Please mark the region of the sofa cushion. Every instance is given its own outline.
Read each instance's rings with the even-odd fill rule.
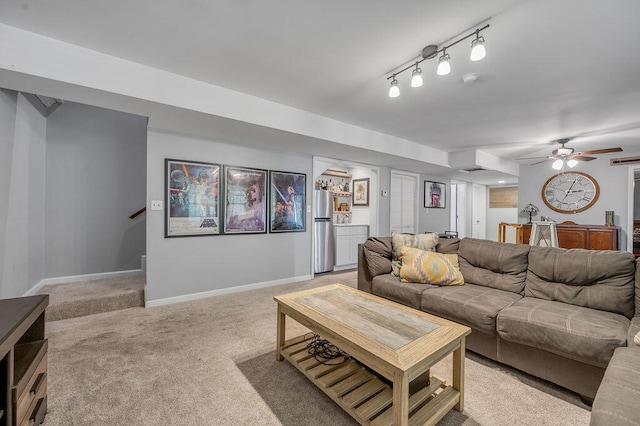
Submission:
[[[384,274],[373,277],[372,284],[372,294],[409,306],[416,309],[420,309],[422,296],[422,292],[430,288],[435,288],[436,286],[428,284],[408,283],[401,282],[399,277],[395,277],[390,274]]]
[[[497,320],[497,330],[500,337],[508,341],[538,348],[566,357],[605,368],[616,347],[626,346],[628,329],[630,321],[622,315],[553,301],[525,297],[499,312]]]
[[[500,243],[486,240],[467,238],[463,238],[459,245],[459,257],[460,267],[465,283],[480,285],[517,293],[523,292],[527,268],[529,245],[505,243]]]
[[[386,274],[391,272],[391,237],[369,237],[363,245],[363,253],[370,276],[374,277],[381,274]]]
[[[458,238],[439,238],[438,243],[435,248],[435,251],[439,253],[453,254],[457,254],[459,249],[460,239]]]
[[[636,316],[640,316],[640,258],[639,256],[636,260],[635,286],[635,314]]]
[[[640,414],[640,376],[640,348],[617,348],[608,366],[593,403],[591,413],[590,426],[611,426],[634,425],[639,424]]]
[[[559,301],[564,303],[617,313],[630,318],[635,314],[634,300],[635,294],[635,259],[632,253],[627,252],[553,248],[545,247],[532,247],[529,253],[529,262],[525,290],[525,296],[535,297],[547,300]]]
[[[503,309],[511,305],[522,297],[518,294],[482,286],[465,284],[464,286],[437,287],[428,289],[422,293],[421,309],[425,311],[474,328],[486,333],[495,334],[496,330],[496,315]]]
[[[401,254],[400,249],[404,246],[421,249],[422,250],[434,251],[439,239],[439,235],[436,233],[412,234],[407,234],[394,232],[391,237],[392,247],[392,255],[391,259],[392,269],[392,275],[399,276],[401,261]]]
[[[408,247],[401,247],[402,256],[401,260],[400,277],[402,282],[408,282],[439,285],[460,285],[464,284],[463,277],[459,269],[457,254],[445,254],[427,251]]]

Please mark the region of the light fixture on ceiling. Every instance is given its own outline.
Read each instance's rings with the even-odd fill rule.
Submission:
[[[400,93],[397,80],[396,81],[395,76],[394,74],[393,79],[391,82],[391,86],[389,90],[389,97],[394,98],[399,96],[401,94]]]
[[[412,73],[411,86],[414,87],[419,87],[423,85],[422,71],[419,67],[417,62],[415,66],[416,67],[414,71]]]
[[[477,29],[463,37],[439,49],[437,45],[429,45],[423,48],[420,58],[411,64],[387,77],[387,80],[391,80],[391,86],[389,90],[389,97],[395,98],[399,96],[400,92],[396,76],[410,69],[415,67],[412,73],[411,86],[418,87],[423,86],[422,71],[418,64],[424,61],[436,57],[439,53],[443,53],[438,60],[437,75],[447,75],[451,72],[450,55],[446,52],[449,48],[475,35],[475,39],[472,42],[471,61],[477,61],[483,59],[486,55],[486,51],[484,45],[484,37],[480,36],[480,32],[491,26],[489,24]]]
[[[449,62],[450,58],[449,54],[447,54],[445,49],[443,49],[443,53],[441,57],[440,57],[438,61],[437,74],[440,75],[446,75],[450,73],[451,69],[450,64]]]
[[[470,56],[470,60],[477,61],[483,59],[486,55],[486,51],[484,45],[485,41],[483,37],[479,35],[479,30],[476,30],[476,39],[472,41],[472,47]]]

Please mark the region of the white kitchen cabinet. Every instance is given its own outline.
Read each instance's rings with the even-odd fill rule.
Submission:
[[[358,245],[364,243],[368,237],[368,225],[338,225],[334,227],[334,240],[336,245],[335,250],[335,263],[334,270],[339,270],[357,267],[357,255]]]

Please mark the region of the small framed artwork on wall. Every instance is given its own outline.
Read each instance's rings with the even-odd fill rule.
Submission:
[[[446,186],[444,183],[429,181],[424,181],[424,208],[446,208]]]
[[[369,206],[369,186],[370,178],[364,178],[362,179],[353,179],[353,206]]]

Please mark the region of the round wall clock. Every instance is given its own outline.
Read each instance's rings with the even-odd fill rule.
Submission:
[[[550,177],[542,187],[542,197],[546,205],[551,209],[560,213],[577,213],[585,210],[591,207],[598,199],[600,190],[597,181],[592,177],[584,173],[569,171]]]

